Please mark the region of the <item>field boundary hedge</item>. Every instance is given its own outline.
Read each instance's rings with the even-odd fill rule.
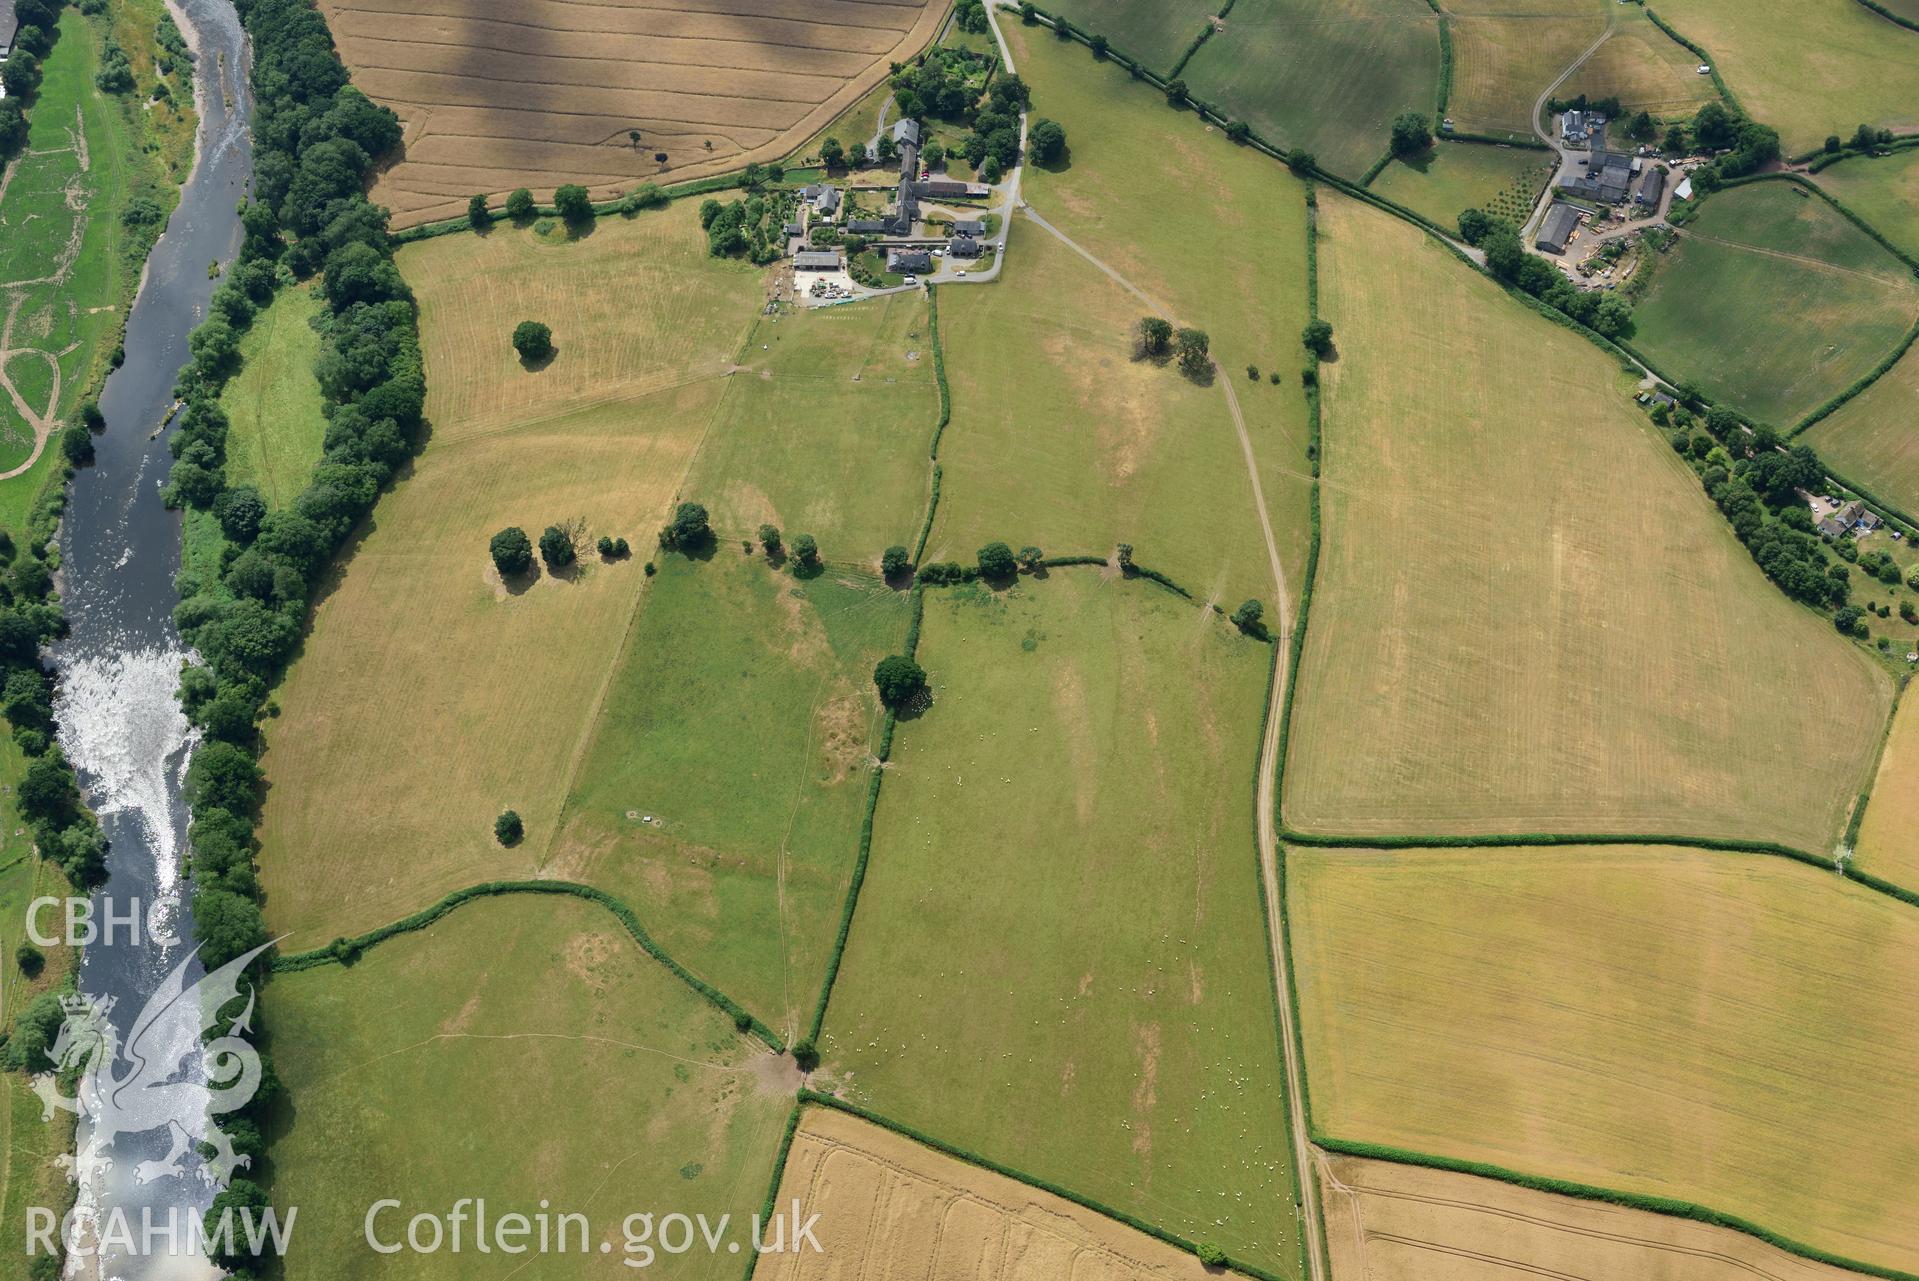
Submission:
[[[740,188],[745,184],[743,171],[654,188],[658,194],[658,204],[638,206],[631,203],[632,192],[591,204],[595,216],[636,213],[645,207],[658,207],[684,197]],[[457,217],[413,226],[389,233],[389,244],[395,248],[408,243],[474,230],[467,216]],[[562,217],[557,206],[535,204],[533,208],[535,217]],[[502,213],[489,209],[490,220],[496,223],[505,219]],[[794,177],[815,172],[801,168],[792,171]]]
[[[776,1154],[769,1186],[761,1208],[760,1224],[762,1228],[773,1220],[779,1191],[802,1114],[803,1104],[796,1098],[785,1126],[782,1139]],[[760,1255],[757,1249],[747,1249],[743,1281],[752,1281]]]
[[[800,1102],[841,1112],[973,1166],[1068,1200],[1076,1205],[1113,1220],[1189,1254],[1198,1255],[1199,1245],[1175,1233],[1053,1182],[959,1146],[837,1096],[807,1087],[799,1091]],[[1259,1267],[1228,1258],[1223,1267],[1260,1281],[1291,1281]],[[1919,1281],[1901,1277],[1895,1281]]]
[[[1699,62],[1710,68],[1710,77],[1726,106],[1739,115],[1749,116],[1721,74],[1718,61],[1702,46],[1681,34],[1647,4],[1645,11],[1649,19],[1667,36],[1699,58]]]
[[[1883,764],[1884,756],[1897,721],[1900,705],[1911,683],[1907,681],[1895,686],[1892,708],[1882,732],[1865,787],[1858,795],[1857,802],[1841,840],[1842,852],[1839,856],[1842,864],[1850,862],[1856,848],[1857,837],[1869,804],[1876,787],[1878,774]]]
[[[342,938],[323,948],[274,957],[273,973],[299,972],[330,965],[350,966],[368,949],[401,935],[422,931],[465,904],[488,897],[518,894],[570,896],[598,904],[614,915],[642,950],[734,1021],[778,1053],[786,1048],[778,1034],[738,1003],[684,967],[652,938],[628,904],[603,890],[576,882],[553,880],[504,880],[479,883],[450,893],[431,906],[350,939]]]
[[[1919,33],[1919,23],[1894,12],[1876,0],[1856,0],[1862,6],[1894,24]]]
[[[1605,1188],[1521,1172],[1489,1163],[1440,1156],[1387,1145],[1320,1136],[1314,1141],[1330,1152],[1487,1178],[1534,1190],[1691,1220],[1739,1232],[1786,1252],[1808,1260],[1891,1281],[1919,1281],[1914,1274],[1856,1260],[1800,1242],[1742,1217],[1684,1200]]]

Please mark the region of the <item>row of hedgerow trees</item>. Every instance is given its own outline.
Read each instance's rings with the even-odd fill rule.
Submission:
[[[236,0],[253,47],[255,173],[253,195],[242,211],[243,247],[190,342],[192,357],[178,384],[185,405],[170,445],[175,457],[164,494],[169,503],[211,512],[224,536],[217,563],[182,573],[175,621],[204,662],[184,672],[179,693],[187,714],[205,735],[189,766],[194,919],[204,961],[211,968],[269,941],[260,912],[253,830],[260,800],[258,723],[266,696],[298,642],[317,578],[417,443],[425,394],[414,300],[392,261],[385,211],[368,202],[363,191],[373,163],[401,140],[399,120],[349,85],[323,17],[304,0]],[[251,487],[227,485],[225,472],[228,423],[217,397],[238,367],[238,338],[276,292],[297,282],[316,282],[327,305],[316,375],[323,391],[327,421],[322,456],[304,490],[288,505],[272,511]],[[219,1121],[243,1156],[260,1157],[262,1124],[279,1091],[269,1062],[262,1088],[248,1107]],[[208,1212],[266,1204],[263,1188],[237,1177]]]

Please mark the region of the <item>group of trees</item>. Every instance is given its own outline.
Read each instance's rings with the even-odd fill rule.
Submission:
[[[1690,122],[1689,138],[1701,150],[1724,152],[1712,164],[1700,167],[1692,175],[1695,186],[1702,194],[1716,189],[1725,180],[1746,176],[1780,157],[1782,148],[1776,130],[1746,118],[1716,101],[1703,104]],[[1686,133],[1675,138],[1670,130],[1666,147],[1674,151],[1673,142],[1685,142]]]
[[[25,148],[28,138],[28,112],[42,80],[42,61],[51,50],[58,33],[59,0],[17,0],[13,13],[19,25],[15,33],[11,55],[0,67],[0,87],[4,87],[5,96],[0,98],[0,168]]]
[[[1581,290],[1545,258],[1526,252],[1517,227],[1508,220],[1473,208],[1461,213],[1458,223],[1461,240],[1484,251],[1487,269],[1503,281],[1516,286],[1606,338],[1625,339],[1634,333],[1631,302],[1614,292]]]
[[[1205,331],[1188,327],[1177,329],[1163,317],[1145,316],[1133,326],[1135,358],[1159,361],[1174,359],[1185,374],[1197,380],[1207,378],[1213,369],[1209,336]]]
[[[1893,143],[1896,137],[1892,130],[1877,128],[1861,122],[1850,139],[1842,140],[1837,134],[1828,136],[1824,144],[1824,151],[1829,154],[1836,154],[1847,148],[1862,152],[1870,152]]]
[[[1429,117],[1422,113],[1407,110],[1396,117],[1390,130],[1390,145],[1393,156],[1404,158],[1418,155],[1431,147],[1433,142]]]
[[[765,196],[754,193],[723,203],[713,198],[703,201],[699,210],[700,222],[707,233],[709,253],[715,256],[733,257],[746,256],[752,262],[763,265],[778,258],[783,251],[784,232],[775,230],[767,223],[771,207]]]

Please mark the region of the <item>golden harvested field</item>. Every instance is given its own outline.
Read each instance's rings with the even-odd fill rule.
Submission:
[[[1324,541],[1293,717],[1284,799],[1288,824],[1315,832],[1412,835],[1534,831],[1679,834],[1772,839],[1828,851],[1870,767],[1891,698],[1890,680],[1818,616],[1793,604],[1766,580],[1657,431],[1630,401],[1631,381],[1588,343],[1519,307],[1407,224],[1322,193],[1319,266],[1322,312],[1333,324],[1340,357],[1325,369]]]
[[[930,43],[948,6],[928,0],[613,0],[600,4],[527,0],[506,10],[485,0],[322,0],[321,6],[356,85],[400,115],[405,126],[403,155],[374,184],[372,199],[391,208],[400,227],[460,214],[472,193],[498,198],[522,185],[545,198],[560,184],[581,182],[600,200],[649,180],[682,181],[778,159],[886,78],[888,67]]]
[[[1211,1275],[1193,1256],[1061,1198],[968,1164],[844,1113],[810,1107],[804,1114],[784,1171],[777,1205],[799,1199],[809,1213],[819,1213],[822,1255],[776,1255],[763,1258],[755,1275],[771,1281],[894,1281],[902,1276],[935,1277],[943,1281],[1137,1281],[1166,1277],[1200,1281]]]
[[[1910,1272],[1919,1267],[1919,1223],[1910,1212],[1919,1177],[1919,1022],[1919,912],[1889,897],[1782,857],[1623,845],[1616,848],[1289,852],[1288,901],[1313,1115],[1321,1133],[1705,1205],[1845,1257]]]
[[[761,297],[756,273],[709,258],[690,203],[628,221],[605,219],[585,241],[548,247],[526,231],[451,236],[408,247],[399,262],[420,300],[433,438],[396,486],[318,606],[311,634],[278,696],[285,713],[269,727],[262,859],[274,932],[297,931],[289,946],[308,947],[397,918],[473,881],[530,874],[547,839],[643,586],[642,561],[725,388],[724,376]],[[532,586],[510,592],[498,582],[486,550],[491,534],[512,523],[529,530],[583,517],[589,546],[570,580],[542,573]],[[523,370],[506,340],[515,322],[533,316],[552,322],[559,356],[539,373]],[[495,844],[490,823],[507,806],[524,815],[528,841],[513,851]],[[601,532],[631,538],[639,555],[603,565],[589,547]]]
[[[1919,697],[1907,692],[1896,715],[1856,843],[1857,864],[1864,870],[1911,889],[1919,886]]]
[[[1700,105],[1719,97],[1710,77],[1697,74],[1698,59],[1654,25],[1640,6],[1615,5],[1612,35],[1576,70],[1559,92],[1566,99],[1583,93],[1594,99],[1617,95],[1628,110],[1646,110],[1658,117],[1670,119],[1692,115]]]
[[[1532,139],[1531,119],[1537,96],[1606,30],[1608,0],[1469,0],[1468,4],[1452,0],[1444,5],[1450,14],[1454,64],[1453,86],[1447,109],[1460,131]]]
[[[575,898],[509,896],[470,901],[428,929],[382,942],[349,968],[331,965],[280,976],[273,983],[274,1055],[298,1114],[274,1144],[275,1194],[300,1209],[287,1260],[288,1275],[334,1281],[380,1276],[413,1280],[510,1276],[512,1265],[477,1266],[473,1219],[467,1219],[462,1249],[425,1252],[374,1255],[365,1235],[369,1211],[380,1198],[397,1199],[373,1223],[378,1241],[403,1241],[409,1217],[423,1211],[446,1216],[461,1198],[485,1198],[487,1221],[548,1209],[558,1243],[558,1215],[582,1214],[587,1221],[520,1275],[551,1279],[632,1277],[624,1220],[636,1212],[731,1215],[738,1241],[764,1196],[797,1079],[790,1063],[736,1032],[728,1018],[642,952],[609,911]],[[653,1260],[676,1281],[736,1281],[741,1260],[722,1249]]]
[[[1380,1281],[1507,1281],[1520,1275],[1571,1281],[1854,1281],[1859,1274],[1806,1260],[1739,1232],[1666,1215],[1554,1195],[1468,1175],[1346,1156],[1327,1156],[1319,1166],[1334,1275]]]
[[[1717,61],[1719,71],[1747,113],[1778,129],[1788,155],[1815,148],[1830,134],[1849,135],[1861,121],[1902,131],[1919,125],[1919,34],[1891,23],[1854,0],[1659,0],[1655,10],[1682,35],[1706,48]]]

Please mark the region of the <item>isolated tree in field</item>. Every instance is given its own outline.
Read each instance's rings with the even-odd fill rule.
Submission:
[[[636,129],[628,130],[629,143],[637,149],[642,137],[641,132]]]
[[[909,571],[911,567],[910,554],[904,546],[896,545],[887,548],[882,554],[881,565],[883,575],[889,579],[897,577]]]
[[[1094,34],[1089,39],[1089,46],[1095,58],[1102,60],[1108,56],[1110,45],[1107,37],[1101,34]]]
[[[778,555],[782,547],[781,531],[775,526],[767,522],[761,525],[757,531],[759,540],[767,555],[772,556]]]
[[[1179,366],[1189,377],[1199,378],[1211,370],[1212,364],[1209,352],[1210,339],[1204,331],[1194,328],[1180,328],[1175,335],[1175,344]]]
[[[549,326],[540,322],[528,320],[520,322],[513,332],[511,341],[514,348],[525,361],[534,362],[544,360],[553,354],[552,334]]]
[[[603,559],[613,559],[616,555],[616,546],[612,537],[603,534],[597,541],[596,548]]]
[[[555,204],[561,216],[570,223],[582,223],[592,220],[594,213],[589,194],[584,185],[568,184],[559,187],[555,193]]]
[[[988,579],[1009,579],[1017,573],[1017,562],[1011,549],[1006,543],[996,541],[981,547],[977,554],[977,564],[981,575]]]
[[[1029,129],[1028,148],[1031,157],[1036,163],[1047,164],[1054,163],[1064,156],[1067,144],[1065,131],[1063,127],[1051,119],[1042,118],[1035,121]]]
[[[1255,599],[1247,599],[1231,614],[1231,620],[1238,629],[1249,635],[1260,636],[1264,635],[1263,616],[1263,606]]]
[[[536,211],[534,202],[530,191],[524,187],[515,190],[508,195],[505,205],[505,212],[508,217],[516,222],[523,222],[533,217]]]
[[[795,537],[791,546],[792,556],[801,568],[812,568],[818,565],[819,557],[819,548],[816,540],[811,534],[800,534]]]
[[[658,541],[661,548],[689,550],[703,545],[712,538],[707,510],[699,503],[683,502],[678,505],[672,518],[661,530]]]
[[[532,565],[532,544],[526,532],[521,527],[507,527],[496,533],[490,541],[490,553],[496,568],[503,577],[514,577],[527,573]]]
[[[1163,358],[1170,351],[1174,331],[1170,322],[1160,317],[1148,316],[1140,319],[1135,326],[1135,345],[1137,354],[1142,357]]]
[[[543,533],[539,541],[540,553],[549,570],[559,570],[574,563],[577,553],[572,532],[558,525],[548,527]]]
[[[505,847],[511,847],[519,843],[525,833],[522,818],[514,811],[509,809],[502,812],[496,819],[494,825],[494,834],[498,843]]]
[[[1041,568],[1045,555],[1040,547],[1028,545],[1021,548],[1015,557],[1019,568],[1029,573],[1035,572]]]
[[[823,143],[821,149],[821,162],[828,169],[841,168],[845,161],[845,151],[837,138],[829,137]]]
[[[1333,329],[1330,323],[1322,319],[1315,319],[1307,324],[1302,331],[1302,342],[1306,350],[1323,359],[1329,357],[1333,350]]]
[[[469,198],[467,210],[467,218],[471,227],[476,230],[484,230],[491,225],[491,217],[485,196],[477,194]]]
[[[1428,118],[1422,113],[1407,111],[1395,118],[1391,130],[1391,149],[1395,156],[1406,157],[1416,155],[1429,148],[1433,141]]]
[[[1183,79],[1174,79],[1167,82],[1164,88],[1164,93],[1168,104],[1177,107],[1183,104],[1187,97],[1187,87]]]
[[[897,711],[912,706],[927,690],[926,674],[919,664],[911,658],[900,655],[893,655],[880,660],[874,671],[874,681],[883,704]]]
[[[1132,545],[1128,543],[1119,543],[1116,547],[1116,561],[1122,572],[1129,573],[1134,570],[1134,550]]]

